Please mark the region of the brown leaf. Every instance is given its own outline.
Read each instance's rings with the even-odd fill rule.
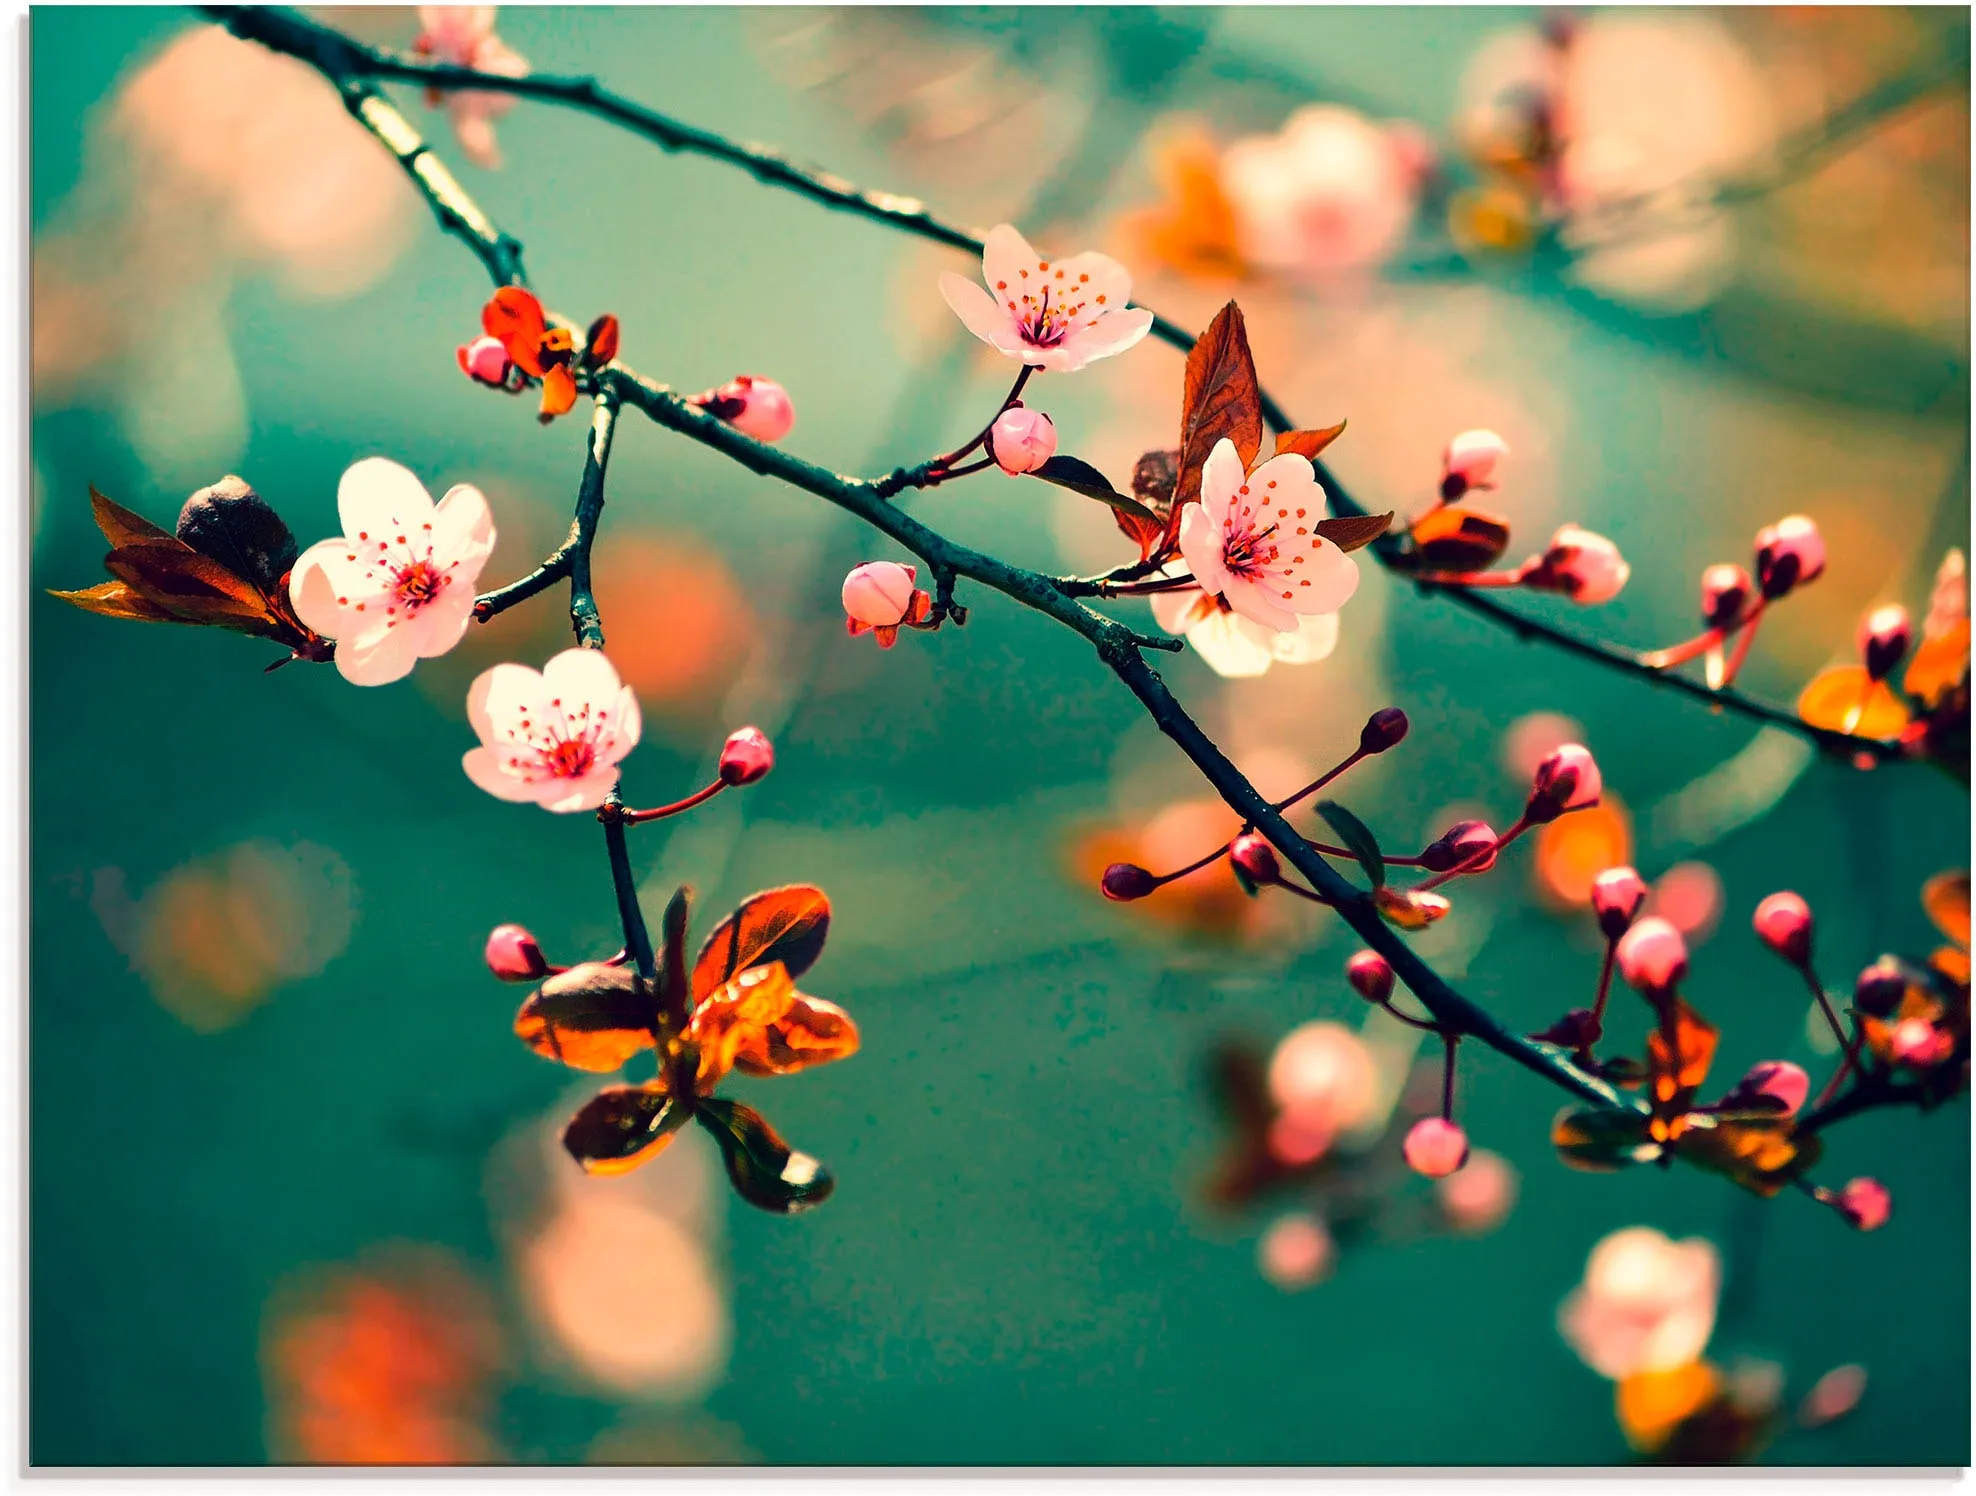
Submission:
[[[619,321],[613,314],[605,313],[594,320],[586,332],[584,360],[586,368],[599,368],[611,362],[617,355],[620,339]]]
[[[1317,533],[1346,552],[1351,552],[1374,542],[1387,532],[1394,516],[1391,511],[1380,515],[1339,515],[1319,521],[1314,527]]]
[[[515,1034],[536,1053],[579,1069],[601,1072],[615,1071],[640,1050],[653,1044],[654,998],[629,967],[589,961],[549,978],[522,1004],[515,1022]]]
[[[1332,427],[1312,430],[1291,431],[1277,434],[1275,446],[1275,455],[1294,453],[1313,461],[1346,430],[1346,422],[1341,422]]]
[[[1446,504],[1433,509],[1411,526],[1419,564],[1428,570],[1465,572],[1485,568],[1501,556],[1511,537],[1507,519],[1461,504]]]
[[[1164,521],[1156,518],[1150,521],[1116,507],[1111,510],[1116,527],[1139,547],[1141,562],[1148,561],[1163,548],[1166,526]]]
[[[1674,1043],[1671,1049],[1659,1026],[1648,1035],[1649,1093],[1656,1116],[1666,1118],[1686,1109],[1687,1103],[1705,1079],[1717,1046],[1720,1032],[1680,999],[1675,999]]]
[[[180,543],[174,535],[117,504],[91,485],[89,490],[95,519],[99,528],[113,547],[154,543]]]
[[[857,1051],[860,1036],[848,1015],[833,1004],[801,994],[780,961],[746,969],[707,997],[694,1011],[685,1035],[699,1046],[700,1060],[696,1086],[703,1093],[711,1090],[730,1068],[757,1075],[784,1074],[847,1057]]]
[[[49,590],[50,594],[89,611],[107,616],[136,620],[189,624],[194,621],[162,608],[148,601],[125,582],[111,581],[78,591]]]
[[[720,1148],[731,1181],[743,1199],[764,1210],[786,1214],[812,1208],[827,1199],[834,1188],[834,1179],[816,1158],[791,1148],[757,1111],[740,1103],[708,1097],[695,1108],[695,1118],[713,1135]]]
[[[757,892],[715,928],[701,949],[693,970],[691,987],[695,1001],[702,1000],[746,968],[780,961],[792,978],[809,969],[821,952],[827,933],[830,911],[829,900],[822,890],[805,884]]]
[[[187,621],[216,625],[250,633],[279,636],[286,628],[257,587],[172,537],[171,543],[158,542],[125,546],[111,552],[104,562],[106,569],[154,605]]]
[[[1202,465],[1220,439],[1232,440],[1246,468],[1252,465],[1260,448],[1263,428],[1259,388],[1241,311],[1232,300],[1221,310],[1188,355],[1184,387],[1179,474],[1168,524],[1169,535],[1176,533],[1183,505],[1199,497]]]
[[[622,1174],[649,1160],[665,1147],[690,1116],[691,1106],[681,1105],[667,1094],[661,1081],[640,1087],[608,1087],[585,1105],[567,1123],[562,1138],[566,1150],[588,1172],[601,1175]]]

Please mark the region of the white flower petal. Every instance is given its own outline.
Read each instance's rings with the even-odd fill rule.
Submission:
[[[593,771],[583,777],[545,782],[561,793],[552,794],[545,793],[538,798],[545,809],[559,814],[597,809],[608,796],[618,781],[617,769],[613,766]]]
[[[1286,632],[1296,628],[1296,615],[1278,602],[1276,593],[1266,584],[1231,576],[1221,590],[1224,598],[1235,611],[1276,632]]]
[[[474,595],[470,586],[456,583],[399,625],[414,639],[417,656],[421,658],[434,658],[445,654],[458,644],[470,625],[473,615]]]
[[[1257,641],[1256,633],[1268,634],[1249,620],[1216,608],[1205,619],[1187,631],[1187,641],[1217,674],[1225,678],[1252,678],[1262,675],[1269,669],[1273,657],[1270,647]]]
[[[469,778],[479,787],[499,799],[510,802],[528,802],[540,799],[537,786],[519,776],[503,770],[506,758],[496,749],[481,745],[463,754],[462,765]]]
[[[522,719],[539,720],[548,707],[549,692],[541,673],[519,664],[505,663],[494,666],[477,677],[470,688],[467,704],[468,717],[484,744],[499,746],[518,730]]]
[[[1326,658],[1334,652],[1339,638],[1339,619],[1336,613],[1302,615],[1295,630],[1272,634],[1269,642],[1274,658],[1286,664],[1312,663]],[[1252,620],[1242,619],[1244,629],[1261,629]]]
[[[418,657],[417,637],[409,628],[401,627],[373,628],[367,633],[338,640],[335,652],[335,662],[340,673],[353,684],[371,686],[387,684],[401,679],[410,673]]]
[[[435,508],[430,539],[436,562],[442,567],[456,560],[460,565],[454,574],[453,585],[472,587],[495,544],[496,533],[488,501],[478,488],[471,485],[457,485],[448,491]]]
[[[1182,555],[1195,579],[1206,593],[1222,593],[1230,579],[1224,556],[1224,531],[1202,504],[1189,504],[1184,508],[1179,536],[1179,544]]]
[[[1153,313],[1143,309],[1133,308],[1107,314],[1091,325],[1077,329],[1067,335],[1059,347],[1071,357],[1070,369],[1080,368],[1096,360],[1117,355],[1136,345],[1149,333],[1153,324]]]
[[[1042,259],[1017,229],[1006,223],[995,226],[985,237],[982,261],[983,280],[991,293],[1001,281],[1012,287],[1023,281],[1022,270],[1033,270]],[[1018,299],[997,296],[996,300],[998,307],[1003,299]]]
[[[337,503],[344,536],[355,540],[388,538],[431,519],[434,505],[423,485],[408,469],[389,459],[376,457],[360,460],[345,471],[339,483]]]
[[[338,604],[338,589],[326,563],[332,556],[339,562],[347,553],[342,540],[338,539],[318,543],[301,554],[291,571],[289,589],[290,601],[302,623],[317,634],[334,639],[343,631],[344,608]]]
[[[1226,526],[1232,502],[1246,480],[1246,473],[1241,457],[1232,440],[1222,437],[1209,453],[1203,465],[1200,490],[1202,505],[1218,528]]]
[[[1005,352],[1020,345],[1011,315],[979,285],[952,272],[945,272],[940,277],[939,288],[944,298],[972,335]]]
[[[560,698],[566,712],[577,706],[588,704],[608,708],[614,706],[622,685],[619,675],[601,650],[575,647],[563,651],[550,659],[543,667],[542,674],[545,686],[552,697]]]

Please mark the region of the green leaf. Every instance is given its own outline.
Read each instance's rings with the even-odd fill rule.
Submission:
[[[1031,475],[1105,503],[1121,513],[1153,526],[1162,525],[1159,517],[1136,500],[1116,491],[1108,480],[1095,468],[1074,457],[1059,455],[1052,458]]]
[[[791,1149],[759,1113],[744,1104],[709,1096],[696,1103],[695,1116],[719,1143],[731,1182],[744,1201],[774,1213],[788,1214],[812,1208],[827,1199],[834,1189],[834,1179],[814,1157]]]
[[[1383,886],[1385,879],[1385,864],[1383,855],[1372,832],[1351,812],[1336,801],[1324,800],[1317,803],[1316,809],[1363,868],[1375,889]]]

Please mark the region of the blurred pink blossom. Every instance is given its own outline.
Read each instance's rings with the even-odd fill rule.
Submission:
[[[1319,1216],[1301,1213],[1285,1216],[1272,1223],[1260,1240],[1258,1248],[1259,1265],[1264,1277],[1281,1290],[1292,1291],[1310,1286],[1328,1276],[1335,1261],[1336,1249],[1330,1233]]]
[[[497,75],[516,77],[527,74],[527,62],[495,34],[496,6],[424,6],[418,11],[423,29],[415,44],[415,50],[442,63]],[[443,95],[456,138],[465,154],[478,165],[492,169],[502,165],[493,122],[513,106],[514,97],[484,90],[457,90]],[[428,98],[436,104],[442,95],[434,89]]]
[[[1461,1233],[1479,1235],[1495,1229],[1513,1209],[1520,1185],[1518,1173],[1502,1156],[1488,1149],[1473,1149],[1465,1167],[1437,1181],[1436,1196],[1451,1226]]]
[[[1262,268],[1311,278],[1375,266],[1390,258],[1405,241],[1417,205],[1422,159],[1413,137],[1385,128],[1349,108],[1321,104],[1297,111],[1276,135],[1238,140],[1221,157],[1221,184],[1234,215],[1238,250],[1244,261]]]
[[[1674,1241],[1652,1227],[1620,1229],[1601,1240],[1589,1255],[1583,1280],[1560,1305],[1559,1331],[1585,1363],[1602,1376],[1617,1382],[1638,1372],[1672,1370],[1696,1360],[1705,1349],[1714,1326],[1720,1287],[1720,1262],[1715,1246],[1703,1238]]]

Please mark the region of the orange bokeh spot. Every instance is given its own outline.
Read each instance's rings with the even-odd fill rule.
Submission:
[[[1564,815],[1542,827],[1536,835],[1533,874],[1538,894],[1546,903],[1563,911],[1585,907],[1590,903],[1593,879],[1606,869],[1631,863],[1633,843],[1630,818],[1623,805],[1609,791],[1600,804]]]
[[[361,1268],[338,1268],[280,1293],[268,1310],[263,1359],[270,1411],[270,1452],[277,1460],[337,1464],[431,1464],[488,1461],[498,1454],[482,1425],[489,1400],[489,1384],[502,1359],[496,1321],[483,1290],[449,1255],[431,1248],[397,1248]]]
[[[610,658],[648,714],[669,708],[686,715],[700,715],[715,709],[753,648],[759,631],[747,598],[725,561],[699,543],[684,536],[647,534],[616,537],[595,558],[594,587],[602,614],[610,622]]]
[[[1616,1415],[1628,1443],[1637,1450],[1649,1453],[1665,1444],[1682,1422],[1702,1410],[1721,1391],[1722,1377],[1709,1363],[1697,1361],[1671,1370],[1638,1372],[1616,1384]]]

